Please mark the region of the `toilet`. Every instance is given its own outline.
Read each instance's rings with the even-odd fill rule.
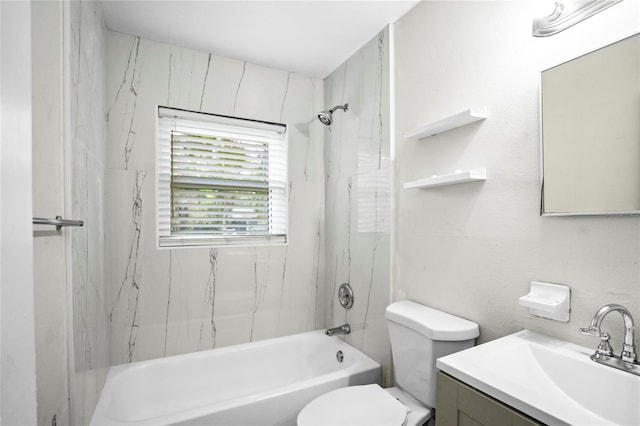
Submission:
[[[372,426],[376,425],[395,426],[416,426],[423,425],[432,419],[436,396],[436,359],[473,346],[479,333],[478,325],[472,322],[438,310],[410,301],[401,301],[392,304],[387,307],[385,316],[388,324],[393,360],[396,387],[384,389],[376,384],[357,386],[351,386],[331,391],[313,400],[302,409],[297,418],[297,425],[302,426]]]

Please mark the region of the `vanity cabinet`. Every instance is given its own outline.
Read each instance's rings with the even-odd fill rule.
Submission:
[[[440,371],[437,378],[436,413],[436,426],[525,426],[544,425],[538,422],[510,407]]]

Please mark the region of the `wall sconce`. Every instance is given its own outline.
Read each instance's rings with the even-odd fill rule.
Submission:
[[[547,16],[533,19],[533,36],[538,37],[545,37],[555,34],[580,22],[623,0],[555,0],[555,9]]]

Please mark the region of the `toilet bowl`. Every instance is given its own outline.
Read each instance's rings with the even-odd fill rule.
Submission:
[[[435,364],[438,357],[444,356],[473,346],[479,331],[476,323],[409,301],[395,302],[388,306],[385,315],[388,322],[393,359],[396,387],[384,389],[377,384],[346,387],[329,392],[313,400],[302,409],[297,418],[297,426],[415,426],[424,425],[433,417],[435,404],[436,369]]]

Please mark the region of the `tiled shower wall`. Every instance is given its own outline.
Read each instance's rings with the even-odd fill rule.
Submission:
[[[345,338],[347,342],[366,353],[384,366],[384,373],[388,376],[390,363],[389,341],[384,311],[390,300],[390,171],[389,34],[387,27],[325,79],[325,110],[340,104],[349,103],[348,111],[337,110],[334,114],[334,121],[325,134],[326,202],[325,211],[326,217],[327,311],[328,325],[333,326],[349,322],[352,332]],[[337,301],[338,286],[347,281],[354,290],[354,306],[346,312]],[[389,384],[389,378],[385,376],[385,382]]]
[[[354,331],[345,339],[388,367],[389,359],[384,307],[388,304],[389,242],[388,32],[383,31],[324,81],[105,30],[98,2],[69,2],[69,98],[71,170],[71,216],[84,219],[86,225],[72,235],[73,329],[72,415],[77,424],[88,424],[108,366],[269,338],[350,322]],[[155,227],[155,112],[158,105],[285,123],[289,128],[290,200],[289,245],[260,247],[157,249]],[[351,109],[327,129],[316,120],[316,113],[330,105],[349,101]],[[356,292],[356,305],[347,314],[333,302],[338,283],[349,281]],[[325,233],[325,213],[329,222]]]
[[[111,329],[111,356],[113,365],[280,336],[321,328],[325,323],[324,288],[324,209],[323,128],[314,115],[323,108],[324,86],[320,80],[119,33],[107,31],[106,110],[108,142],[106,192],[106,276],[109,288],[108,313]],[[267,247],[239,247],[160,249],[156,248],[155,201],[155,118],[157,105],[288,124],[289,137],[289,244]]]
[[[91,1],[72,1],[66,4],[66,31],[68,54],[66,93],[68,146],[67,153],[70,169],[68,194],[70,198],[69,218],[84,220],[83,228],[69,228],[64,231],[67,238],[71,238],[71,255],[68,265],[71,276],[73,344],[70,375],[72,397],[71,402],[73,424],[88,424],[110,365],[109,330],[105,276],[104,185],[106,154],[106,128],[104,118],[104,107],[105,93],[104,86],[105,32],[100,3]]]

